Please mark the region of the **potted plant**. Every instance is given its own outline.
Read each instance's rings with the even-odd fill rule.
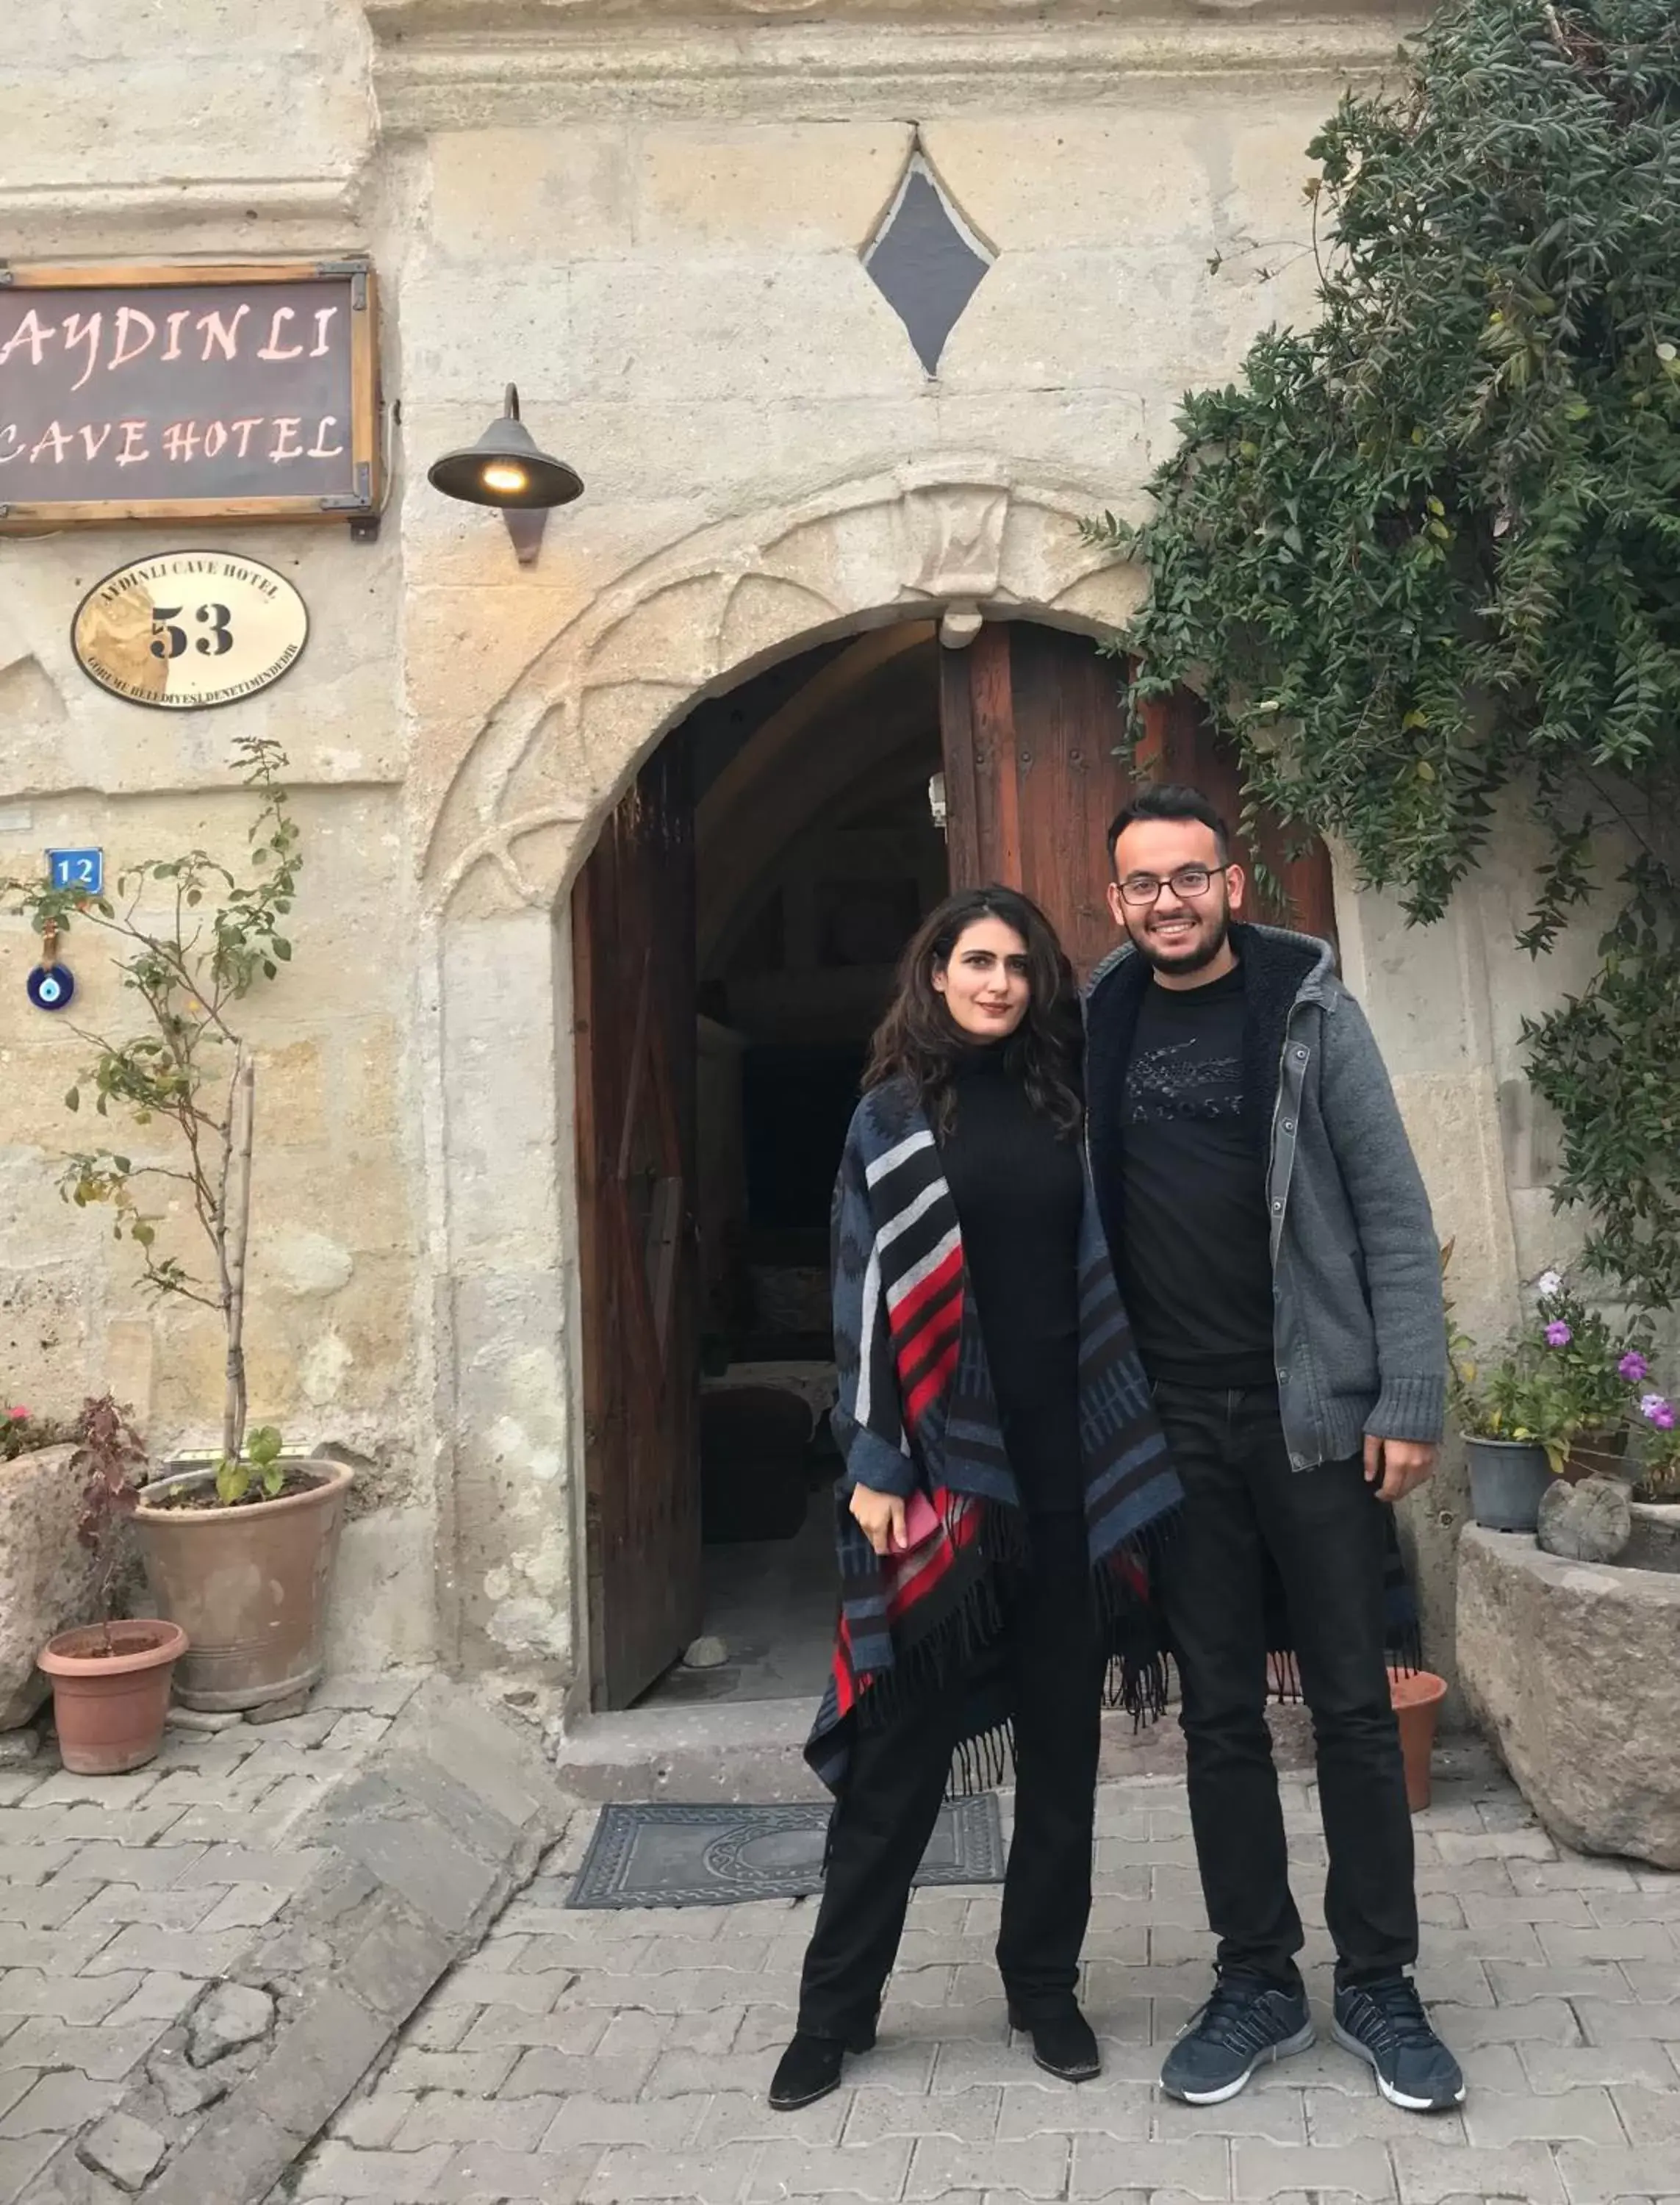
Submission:
[[[151,1482],[134,1515],[148,1578],[163,1614],[184,1626],[191,1644],[176,1683],[181,1700],[198,1709],[240,1709],[294,1696],[320,1676],[327,1602],[350,1471],[338,1463],[287,1458],[271,1426],[248,1432],[244,1329],[255,1120],[256,1063],[237,1008],[259,980],[273,980],[292,953],[284,931],[303,859],[281,778],[285,755],[267,740],[246,736],[235,746],[246,782],[259,799],[245,880],[202,849],[124,869],[110,899],[33,882],[0,882],[0,892],[43,933],[86,922],[115,941],[118,970],[146,1014],[141,1031],[120,1041],[80,1031],[94,1059],[64,1098],[73,1112],[88,1094],[99,1117],[121,1110],[141,1130],[164,1125],[175,1134],[173,1157],[135,1160],[105,1145],[69,1158],[60,1191],[78,1206],[110,1205],[116,1237],[136,1246],[145,1289],[215,1311],[226,1336],[220,1457]],[[167,1192],[207,1260],[194,1272],[176,1247],[175,1221],[143,1205],[154,1189]]]
[[[85,1479],[76,1531],[80,1543],[100,1559],[95,1597],[97,1620],[56,1633],[39,1652],[39,1667],[50,1679],[59,1748],[64,1767],[78,1774],[114,1774],[138,1768],[155,1757],[162,1739],[175,1666],[187,1647],[186,1633],[172,1620],[145,1617],[112,1622],[108,1616],[112,1582],[120,1557],[118,1531],[135,1510],[139,1496],[137,1477],[146,1461],[143,1445],[113,1400],[107,1396],[87,1400],[74,1429],[75,1448],[68,1469]]]
[[[1552,1477],[1620,1467],[1638,1382],[1648,1374],[1645,1335],[1620,1339],[1600,1313],[1588,1309],[1557,1270],[1550,1270],[1536,1282],[1532,1316],[1500,1358],[1486,1366],[1449,1316],[1449,1390],[1459,1428],[1465,1437],[1474,1517],[1486,1529],[1532,1532],[1536,1529],[1540,1500]]]

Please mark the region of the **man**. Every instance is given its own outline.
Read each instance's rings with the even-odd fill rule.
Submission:
[[[1438,1251],[1428,1200],[1374,1038],[1321,941],[1238,921],[1246,886],[1218,812],[1193,789],[1143,789],[1110,826],[1110,907],[1127,939],[1094,978],[1088,1001],[1087,1078],[1092,1158],[1099,1202],[1160,1417],[1186,1495],[1181,1524],[1162,1554],[1162,1597],[1180,1678],[1192,1823],[1209,1921],[1219,1939],[1215,1989],[1167,2058],[1162,2088],[1192,2105],[1232,2097],[1261,2064],[1307,2048],[1315,2032],[1296,1957],[1303,1945],[1265,1711],[1269,1649],[1292,1648],[1313,1721],[1329,1868],[1325,1910],[1336,1953],[1335,2038],[1369,2063],[1391,2103],[1422,2113],[1463,2102],[1460,2068],[1431,2027],[1409,1974],[1418,1951],[1412,1840],[1385,1648],[1385,1595],[1395,1502],[1432,1475],[1443,1423],[1446,1357]]]

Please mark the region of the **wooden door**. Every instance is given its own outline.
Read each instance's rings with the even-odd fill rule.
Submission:
[[[1118,934],[1105,898],[1111,865],[1104,843],[1105,829],[1138,781],[1187,782],[1210,797],[1234,829],[1242,808],[1235,755],[1216,737],[1197,698],[1186,691],[1148,709],[1146,735],[1134,758],[1129,754],[1120,691],[1125,669],[1088,639],[1028,622],[988,623],[966,650],[941,651],[941,712],[951,883],[953,889],[994,881],[1022,889],[1047,911],[1082,979],[1115,944]],[[1334,941],[1333,893],[1327,854],[1318,842],[1303,856],[1291,859],[1282,829],[1263,822],[1259,853],[1284,881],[1289,909],[1281,914],[1250,901],[1250,915],[1276,918]],[[1232,853],[1250,866],[1251,853],[1238,836]]]
[[[698,1464],[698,1255],[696,1226],[696,1012],[693,815],[687,746],[680,729],[666,740],[614,812],[573,895],[588,1567],[594,1705],[621,1709],[647,1690],[699,1631],[702,1601]]]

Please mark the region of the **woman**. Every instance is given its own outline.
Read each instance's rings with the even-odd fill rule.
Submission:
[[[834,2089],[846,2053],[869,2050],[916,1871],[939,1812],[955,1751],[967,1789],[997,1779],[1013,1745],[1018,1795],[997,1952],[1012,2025],[1030,2033],[1039,2065],[1072,2080],[1097,2074],[1098,2047],[1073,1995],[1089,1904],[1095,1776],[1104,1673],[1113,1661],[1115,1696],[1137,1715],[1159,1708],[1165,1680],[1149,1598],[1146,1548],[1178,1495],[1113,1281],[1085,1168],[1078,1087],[1079,1015],[1072,972],[1047,919],[1024,896],[994,887],[953,895],[925,922],[904,954],[897,995],[878,1031],[836,1185],[834,1228],[834,1327],[840,1391],[833,1423],[846,1465],[837,1503],[842,1608],[832,1678],[806,1756],[836,1797],[823,1898],[804,1964],[798,2028],[772,2082],[770,2104],[788,2111]]]

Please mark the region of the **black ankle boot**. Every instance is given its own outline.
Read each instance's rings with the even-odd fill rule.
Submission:
[[[1095,2078],[1101,2072],[1101,2058],[1095,2036],[1074,2000],[1070,1997],[1065,2006],[1041,2015],[1027,2015],[1011,2000],[1007,2017],[1012,2029],[1031,2036],[1036,2065],[1059,2078],[1076,2083]]]
[[[774,2111],[793,2111],[819,2101],[839,2087],[846,2053],[864,2053],[873,2048],[876,2040],[876,2026],[873,2023],[861,2024],[844,2037],[832,2037],[798,2030],[781,2059],[770,2086],[768,2102]]]

